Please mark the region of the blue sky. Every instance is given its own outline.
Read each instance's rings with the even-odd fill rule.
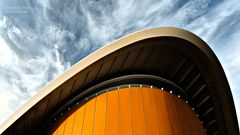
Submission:
[[[65,0],[0,0],[0,104],[0,123],[1,123],[43,87],[74,64],[95,50],[120,37],[138,30],[155,27],[170,26],[183,28],[196,34],[208,43],[215,53],[221,62],[230,84],[234,99],[237,113],[240,117],[240,94],[238,87],[240,80],[240,4],[239,0],[144,0],[115,0],[117,1],[107,0],[96,1],[88,0],[73,0],[69,1]]]

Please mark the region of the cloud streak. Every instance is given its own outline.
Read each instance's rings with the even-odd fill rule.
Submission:
[[[182,1],[180,0],[164,0],[160,1],[154,0],[145,1],[127,0],[121,0],[117,1],[109,0],[96,1],[88,0],[59,1],[49,0],[40,0],[36,1],[26,0],[21,1],[13,0],[11,1],[5,1],[0,4],[0,78],[1,85],[0,88],[1,101],[0,108],[5,108],[0,110],[0,121],[2,122],[7,116],[13,112],[50,81],[90,53],[104,45],[122,36],[141,29],[164,26],[174,26],[183,28],[192,31],[201,37],[207,42],[217,55],[223,65],[231,86],[238,114],[240,114],[240,96],[237,86],[240,81],[240,77],[235,75],[240,73],[240,52],[239,40],[240,32],[240,5],[237,0],[221,1],[195,0]]]

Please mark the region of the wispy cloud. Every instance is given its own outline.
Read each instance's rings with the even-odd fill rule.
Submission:
[[[240,122],[240,93],[238,85],[240,81],[240,76],[238,75],[240,72],[240,46],[239,42],[240,32],[240,3],[237,1],[224,1],[216,6],[208,12],[201,16],[197,18],[186,27],[191,30],[197,34],[205,40],[210,46],[214,51],[222,64],[228,79],[233,95],[237,112],[239,124]]]
[[[43,0],[33,1],[29,0],[21,1],[13,0],[9,2],[5,1],[0,4],[0,80],[1,84],[0,89],[1,101],[0,108],[5,108],[0,111],[0,121],[4,120],[8,114],[14,112],[17,108],[38,91],[51,80],[84,57],[93,51],[106,44],[126,34],[145,28],[164,26],[174,26],[183,28],[192,31],[201,37],[207,42],[217,55],[222,63],[230,83],[238,112],[240,114],[240,95],[237,89],[238,82],[240,82],[240,77],[235,74],[240,74],[240,62],[239,55],[240,47],[239,43],[240,29],[240,5],[238,0],[220,1],[196,0],[188,0],[184,1],[178,0],[164,0],[160,1],[156,0],[141,1],[133,0],[120,0],[116,1],[108,0],[97,1],[89,0],[58,1],[50,0]]]
[[[59,52],[58,48],[58,44],[54,46],[55,45],[41,45],[41,42],[46,42],[46,41],[38,39],[36,33],[26,33],[23,29],[11,24],[5,19],[3,19],[4,23],[1,28],[0,45],[0,83],[1,81],[0,90],[0,96],[1,94],[0,103],[0,118],[1,122],[10,114],[19,107],[51,80],[64,71],[70,66],[70,63],[66,62],[63,57]],[[49,37],[54,37],[58,38],[64,35],[64,31],[61,32],[50,33]],[[30,36],[29,34],[36,34]]]

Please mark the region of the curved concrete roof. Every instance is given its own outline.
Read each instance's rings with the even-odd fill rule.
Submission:
[[[218,60],[212,51],[204,41],[192,33],[181,29],[169,27],[162,28],[158,28],[143,30],[123,37],[101,48],[80,61],[56,79],[51,82],[19,109],[1,125],[0,134],[16,134],[33,133],[41,129],[43,124],[54,116],[59,108],[67,103],[71,99],[77,95],[87,96],[82,94],[85,90],[104,81],[124,75],[137,74],[144,74],[162,77],[175,83],[180,86],[193,101],[193,106],[203,122],[206,129],[209,134],[215,134],[213,133],[235,135],[239,134],[236,114],[230,88],[223,70]]]

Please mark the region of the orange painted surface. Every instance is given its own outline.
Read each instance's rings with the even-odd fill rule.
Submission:
[[[165,94],[166,93],[157,89],[154,89],[153,92],[154,99],[155,103],[157,116],[160,133],[162,135],[172,134],[172,130],[170,121],[169,120],[170,115],[166,107],[166,102],[169,102],[167,101],[163,98]]]
[[[79,108],[76,112],[73,112],[76,114],[74,122],[72,131],[72,135],[78,135],[82,133],[82,127],[84,119],[85,109],[86,111],[86,105],[83,105],[83,106]]]
[[[196,134],[201,135],[205,135],[204,129],[194,111],[181,99],[174,95],[156,88],[148,88],[132,87],[130,88],[123,88],[119,90],[116,90],[101,94],[87,102],[66,118],[53,133],[55,135],[88,135],[92,134],[97,135],[166,135],[191,135]]]
[[[137,88],[131,88],[133,89],[129,92],[131,92],[132,106],[132,112],[133,116],[132,114],[133,128],[133,134],[136,135],[146,135],[146,128],[145,123],[146,125],[143,105],[143,101],[142,98],[143,100],[141,89]]]
[[[143,100],[144,108],[145,119],[147,132],[148,135],[159,135],[160,131],[159,132],[158,122],[158,118],[156,113],[156,109],[155,102],[153,96],[153,90],[148,90],[142,89]]]
[[[95,98],[91,100],[86,104],[85,118],[84,116],[83,127],[82,135],[92,135],[94,122],[95,116],[95,112],[96,98]]]
[[[132,122],[132,118],[131,101],[130,92],[128,88],[124,88],[119,91],[119,134],[126,135],[132,134],[133,132]]]
[[[69,135],[73,134],[72,133],[72,129],[74,122],[76,113],[72,113],[74,114],[71,114],[68,118],[66,122],[64,133],[64,134]]]
[[[64,122],[60,124],[62,125],[59,126],[58,132],[57,130],[57,135],[63,135],[64,133],[66,122],[67,121],[63,121]]]
[[[105,93],[97,97],[96,108],[94,127],[94,134],[99,135],[105,135],[105,129],[106,121],[106,117],[107,101],[107,95],[109,94]]]
[[[118,115],[118,91],[112,91],[108,93],[108,101],[107,106],[108,110],[107,108],[106,123],[106,135],[117,135],[118,133],[118,120],[119,122]]]

